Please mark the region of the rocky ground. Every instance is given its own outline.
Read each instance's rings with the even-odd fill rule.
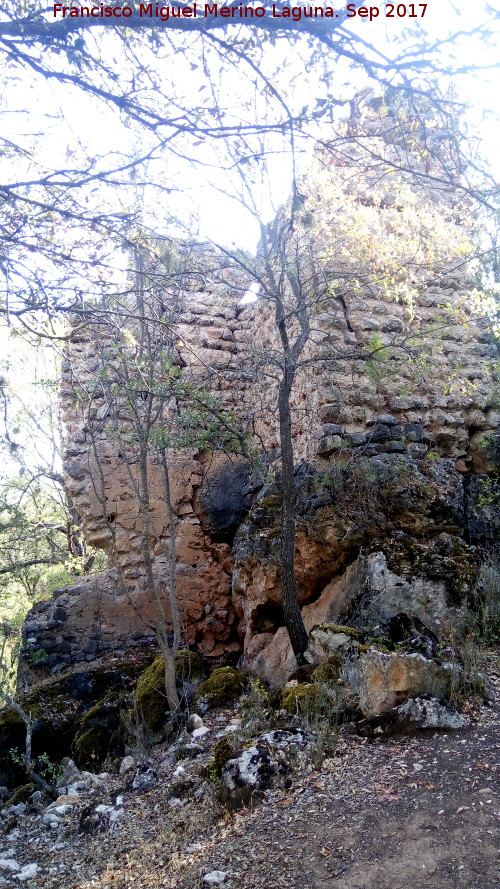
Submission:
[[[330,886],[345,889],[500,889],[499,846],[500,793],[499,769],[500,679],[498,656],[489,657],[488,673],[495,693],[491,705],[468,707],[469,726],[457,732],[420,734],[413,737],[367,740],[344,730],[287,749],[295,768],[259,800],[253,800],[233,815],[219,805],[220,784],[213,762],[215,741],[236,737],[245,714],[242,709],[210,711],[194,731],[179,738],[173,746],[161,745],[148,752],[147,762],[123,760],[121,775],[79,773],[69,769],[59,799],[51,806],[35,796],[34,806],[4,812],[0,854],[0,886],[39,889],[141,888],[151,889],[205,889],[210,886],[280,889],[322,889]],[[327,755],[319,767],[322,745],[327,746]]]

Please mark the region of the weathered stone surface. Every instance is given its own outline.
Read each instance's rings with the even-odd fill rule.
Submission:
[[[326,663],[333,656],[339,654],[344,655],[347,651],[358,648],[361,635],[357,630],[350,627],[328,623],[322,623],[322,624],[314,626],[309,635],[309,641],[307,649],[305,653],[306,660],[313,664],[317,664]]]
[[[210,468],[205,474],[199,497],[200,512],[199,517],[203,528],[211,537],[214,541],[231,542],[239,525],[244,518],[251,505],[250,489],[251,469],[249,462],[236,457],[231,460],[219,457],[210,461]]]
[[[386,653],[372,649],[346,660],[343,667],[343,677],[351,692],[356,698],[359,708],[365,717],[379,716],[407,699],[423,694],[429,694],[440,697],[445,696],[449,692],[452,680],[452,672],[419,654],[395,653]]]
[[[299,748],[306,744],[306,735],[302,730],[296,729],[291,731],[279,730],[271,731],[259,737],[253,745],[231,758],[222,769],[221,779],[222,785],[222,799],[230,808],[237,809],[262,795],[264,791],[270,788],[278,777],[287,775],[289,769],[290,747]]]
[[[423,574],[419,575],[419,569],[423,572],[424,568],[417,564],[415,557],[412,567],[408,566],[408,571],[414,571],[418,576],[409,577],[394,573],[388,569],[386,556],[381,552],[359,557],[356,570],[353,574],[354,582],[351,586],[351,599],[356,599],[356,610],[355,625],[360,627],[374,625],[385,627],[400,613],[417,619],[428,629],[438,634],[449,631],[454,627],[456,632],[460,631],[468,616],[467,600],[476,577],[477,567],[474,556],[458,541],[461,556],[466,560],[465,572],[467,577],[461,582],[457,579],[450,593],[449,582],[453,580],[451,567],[448,576],[444,575],[446,567],[431,544],[421,547],[428,559],[427,572],[441,572],[442,580],[434,580]],[[350,608],[347,602],[343,610],[349,615]],[[418,552],[419,546],[413,540],[413,550]],[[397,562],[396,556],[392,554],[393,560]]]
[[[455,710],[429,694],[411,698],[398,706],[385,712],[381,716],[364,719],[356,724],[356,730],[359,734],[367,736],[381,736],[401,733],[410,734],[418,730],[449,731],[465,728],[469,724],[467,718],[460,714]]]

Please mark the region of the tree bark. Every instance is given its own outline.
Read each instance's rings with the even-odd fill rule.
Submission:
[[[289,634],[293,651],[298,663],[305,663],[304,652],[307,646],[308,638],[302,617],[299,603],[294,561],[296,525],[296,501],[294,481],[294,466],[290,398],[294,375],[294,369],[287,366],[287,356],[285,356],[285,369],[279,387],[278,401],[282,475],[282,513],[280,546],[282,599],[285,624]]]

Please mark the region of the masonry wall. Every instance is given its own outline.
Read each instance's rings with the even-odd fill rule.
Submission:
[[[366,286],[344,287],[314,314],[314,333],[304,354],[305,364],[298,371],[292,398],[295,460],[320,463],[356,454],[368,457],[381,453],[407,453],[422,459],[429,451],[453,458],[460,473],[488,471],[489,442],[499,429],[497,346],[491,332],[490,307],[474,290],[469,270],[457,260],[452,233],[459,230],[454,219],[439,236],[449,249],[430,267],[427,253],[418,267],[411,268],[411,300],[389,293],[375,275]],[[126,440],[134,440],[124,413],[121,443],[108,433],[106,399],[99,382],[103,346],[97,348],[93,331],[75,324],[63,368],[61,401],[66,432],[64,467],[68,493],[82,520],[87,543],[105,550],[113,563],[104,575],[55,592],[53,600],[35,606],[24,625],[24,653],[44,651],[37,670],[49,672],[151,639],[150,608],[140,546],[140,514],[132,486]],[[244,307],[240,300],[253,279],[241,273],[212,271],[217,262],[211,256],[201,285],[199,274],[177,291],[175,311],[170,318],[175,361],[187,378],[203,380],[247,429],[272,471],[279,466],[276,408],[277,377],[264,355],[277,347],[272,304],[264,298]],[[242,459],[187,447],[169,455],[176,526],[178,590],[185,639],[213,661],[238,657],[241,647],[231,589],[231,536],[260,486]],[[154,570],[163,583],[167,574],[165,551],[170,536],[158,467],[151,466],[151,514],[157,537],[154,549]],[[368,223],[380,238],[396,238],[403,223],[398,207],[372,201]],[[334,225],[314,191],[310,200],[319,219],[318,244],[327,244]],[[344,226],[344,271],[351,264],[349,218]],[[25,656],[21,679],[29,683],[34,675]],[[334,199],[346,204],[345,175]],[[218,525],[221,514],[227,521],[226,534]],[[350,196],[352,207],[359,206],[359,195]],[[371,361],[365,355],[375,349]]]

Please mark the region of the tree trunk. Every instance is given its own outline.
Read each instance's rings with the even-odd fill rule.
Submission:
[[[296,502],[294,482],[294,466],[290,398],[294,374],[293,369],[288,368],[285,355],[285,368],[279,388],[278,400],[282,474],[282,513],[280,550],[281,560],[281,576],[282,598],[285,624],[288,631],[293,651],[299,665],[305,663],[304,652],[307,646],[308,638],[300,610],[294,562],[296,521]]]
[[[154,576],[149,535],[150,521],[150,510],[147,465],[147,451],[142,440],[140,446],[139,467],[141,484],[139,496],[142,530],[141,534],[142,552],[149,593],[155,614],[155,628],[158,642],[165,666],[165,690],[169,707],[173,714],[180,710],[180,703],[176,688],[175,675],[175,655],[168,641],[167,626],[166,618]]]

